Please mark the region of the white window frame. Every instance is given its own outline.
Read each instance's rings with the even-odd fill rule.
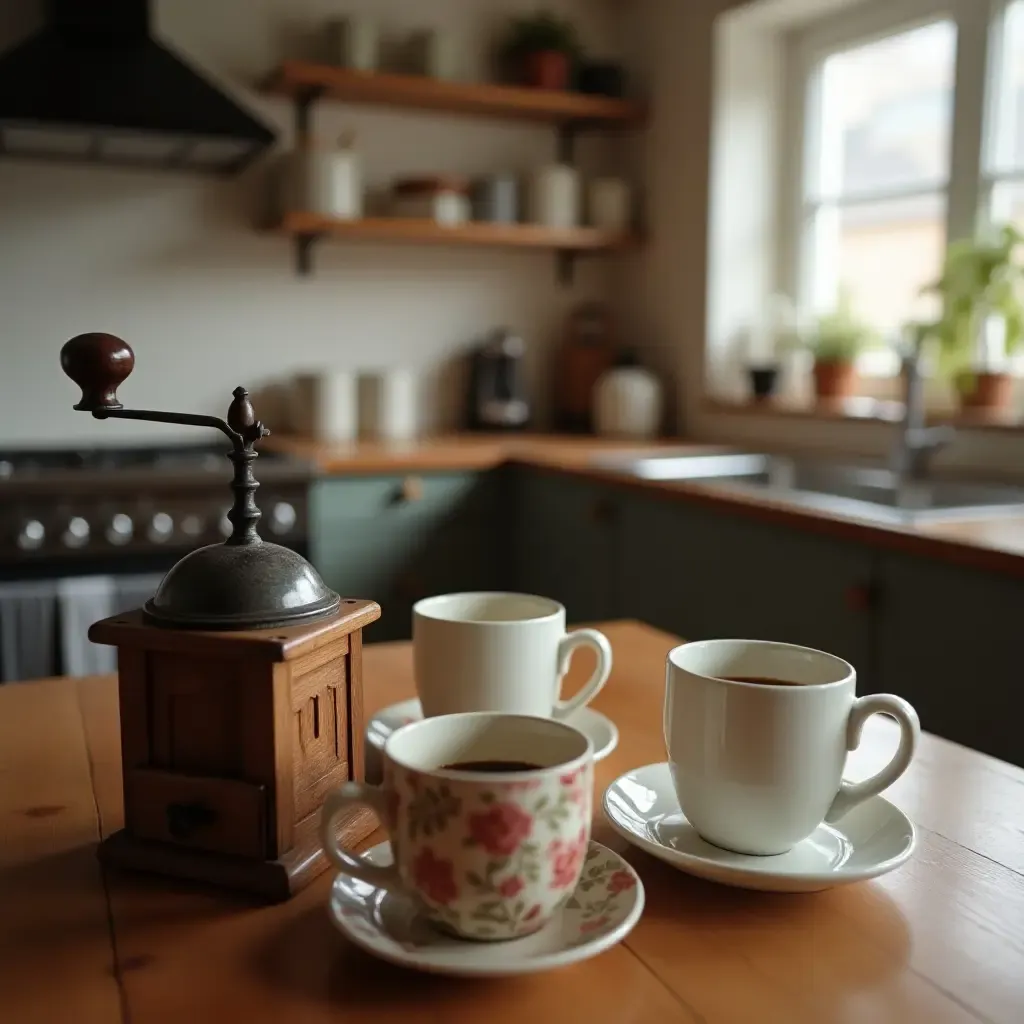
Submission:
[[[957,33],[949,179],[930,191],[946,193],[946,233],[948,241],[973,236],[987,220],[994,186],[1006,180],[1024,180],[1024,172],[997,175],[988,169],[995,113],[986,106],[996,98],[995,82],[1000,70],[992,56],[1000,53],[999,38],[1004,12],[1013,0],[877,0],[815,22],[786,36],[786,116],[782,119],[778,249],[776,256],[778,289],[794,297],[802,313],[812,312],[812,251],[807,224],[807,180],[819,142],[809,120],[822,61],[831,54],[943,19],[955,21]],[[874,190],[857,196],[857,202],[878,201],[927,191],[917,187]],[[883,377],[896,372],[895,357],[870,360],[861,371]]]

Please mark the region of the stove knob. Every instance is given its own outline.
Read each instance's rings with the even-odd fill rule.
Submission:
[[[71,548],[77,548],[83,546],[88,542],[90,534],[90,527],[88,522],[84,517],[76,516],[71,518],[65,531],[62,538],[64,545]]]
[[[221,517],[219,524],[219,530],[222,536],[226,538],[232,534],[233,530],[233,526],[226,514]]]
[[[154,543],[164,543],[170,539],[174,530],[174,522],[171,516],[166,513],[156,513],[151,520],[147,532],[148,538]]]
[[[288,502],[276,502],[272,508],[270,518],[270,531],[276,535],[283,535],[289,533],[295,526],[297,519],[296,509]]]
[[[181,532],[190,539],[196,539],[202,536],[204,529],[204,523],[202,518],[197,515],[190,514],[185,516],[181,521],[180,526]]]
[[[23,524],[16,541],[18,547],[23,550],[34,550],[40,547],[45,539],[45,526],[38,520],[33,519],[27,521]]]
[[[126,544],[131,541],[134,531],[134,525],[130,516],[123,513],[113,515],[105,532],[105,536],[109,543],[119,546]]]

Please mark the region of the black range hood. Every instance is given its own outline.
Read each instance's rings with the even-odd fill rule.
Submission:
[[[47,0],[47,25],[13,50],[0,55],[0,155],[170,168],[229,174],[240,170],[274,141],[274,133],[150,35],[148,0]]]

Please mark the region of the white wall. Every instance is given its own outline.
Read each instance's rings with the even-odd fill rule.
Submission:
[[[121,395],[134,405],[220,413],[239,382],[254,388],[299,369],[327,366],[373,367],[397,362],[421,368],[427,376],[426,426],[450,426],[461,408],[452,362],[477,335],[496,324],[510,325],[527,338],[534,394],[545,405],[546,361],[559,337],[562,319],[574,301],[605,294],[612,269],[599,259],[579,261],[575,286],[565,290],[555,282],[554,258],[546,254],[330,243],[318,247],[314,277],[296,278],[289,242],[255,230],[264,213],[271,174],[268,160],[233,180],[0,160],[0,445],[199,438],[161,426],[103,424],[71,411],[74,389],[57,366],[59,348],[71,335],[99,329],[123,336],[136,350],[137,368]],[[153,0],[158,35],[236,92],[280,131],[282,146],[289,143],[292,113],[286,102],[257,95],[252,88],[281,58],[312,53],[322,19],[347,10],[363,10],[393,28],[439,25],[459,37],[467,77],[482,76],[488,42],[509,12],[536,7],[534,0],[261,0]],[[554,133],[538,127],[323,105],[315,130],[329,138],[348,126],[356,129],[371,185],[405,172],[522,170],[554,156]],[[572,16],[592,52],[616,55],[616,16],[603,0],[549,0],[548,5]],[[40,22],[40,0],[0,5],[0,47],[4,48]],[[609,156],[605,142],[590,139],[580,150],[584,166],[603,166]]]

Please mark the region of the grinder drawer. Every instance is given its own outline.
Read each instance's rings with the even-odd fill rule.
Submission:
[[[127,829],[136,837],[239,856],[265,858],[268,853],[267,795],[265,786],[231,779],[185,775],[149,769],[134,769],[127,773],[125,783],[125,813]]]

